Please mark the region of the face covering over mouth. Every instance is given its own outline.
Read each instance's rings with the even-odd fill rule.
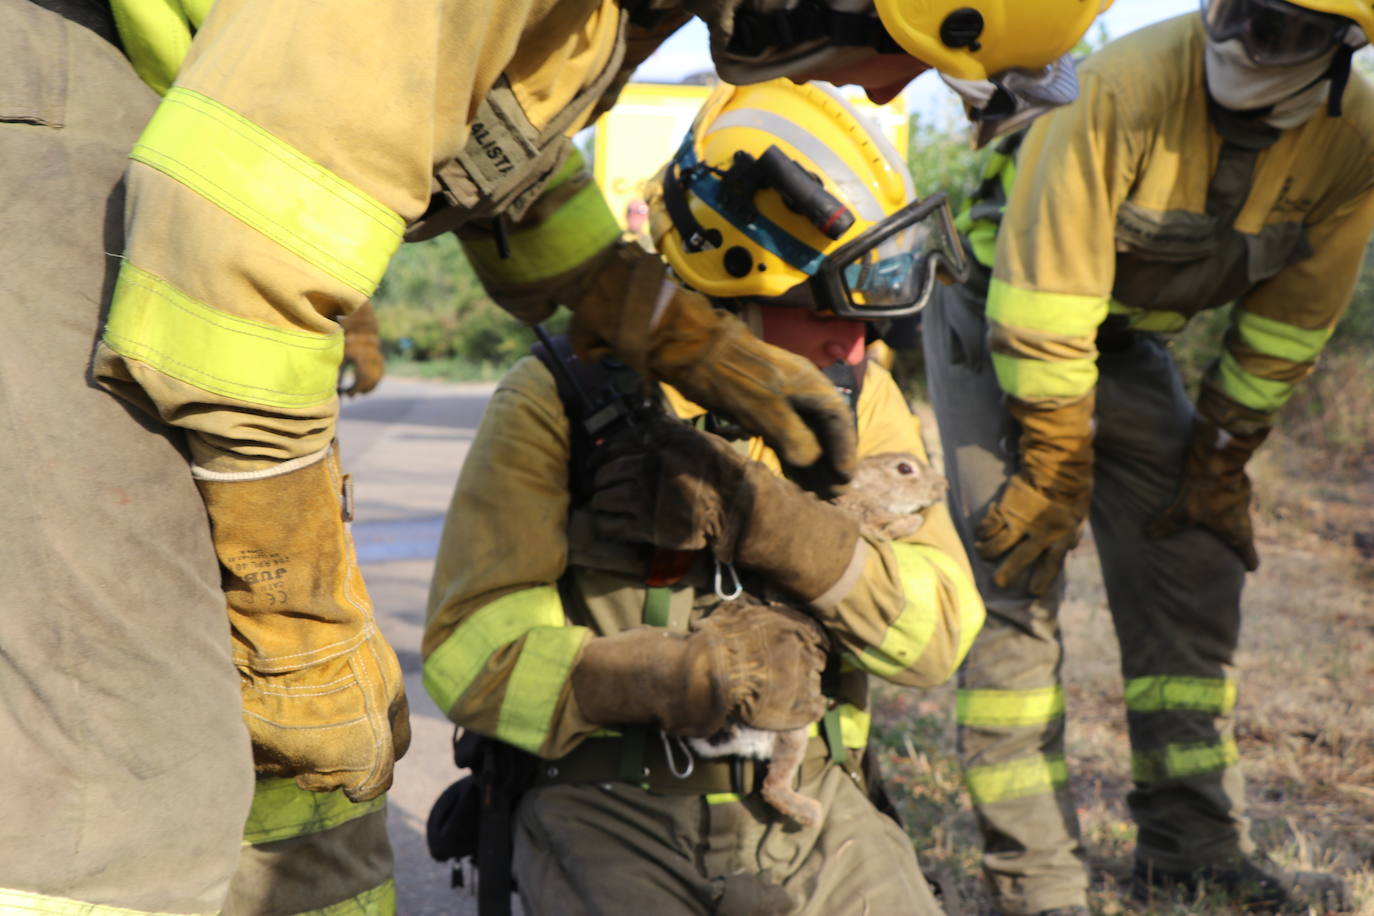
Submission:
[[[1239,38],[1216,43],[1208,39],[1205,50],[1205,70],[1208,92],[1220,106],[1236,112],[1248,112],[1269,109],[1259,120],[1279,129],[1290,129],[1305,123],[1326,103],[1331,88],[1330,71],[1338,49],[1306,63],[1285,67],[1256,65],[1250,58]]]

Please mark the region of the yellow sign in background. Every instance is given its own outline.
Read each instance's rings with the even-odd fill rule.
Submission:
[[[655,176],[676,151],[701,106],[712,91],[708,86],[644,83],[630,83],[623,90],[616,105],[596,123],[594,147],[594,175],[612,211],[624,227],[628,207],[637,200],[642,200],[644,183]],[[851,92],[841,88],[841,92],[860,115],[873,121],[905,161],[909,142],[909,117],[904,101],[900,98],[885,106],[874,105],[859,91]]]

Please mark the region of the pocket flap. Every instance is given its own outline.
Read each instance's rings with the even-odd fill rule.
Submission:
[[[1118,214],[1116,232],[1119,250],[1132,252],[1152,260],[1181,262],[1205,258],[1216,252],[1218,243],[1215,219],[1211,216],[1182,210],[1159,211],[1144,207],[1128,200],[1123,203]]]

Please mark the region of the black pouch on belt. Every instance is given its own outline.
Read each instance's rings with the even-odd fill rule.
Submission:
[[[478,911],[481,916],[510,916],[510,895],[515,888],[511,870],[513,851],[513,817],[516,806],[534,779],[538,758],[504,743],[470,732],[455,733],[454,764],[471,772],[445,790],[435,802],[427,819],[426,838],[431,857],[440,862],[453,861],[453,886],[463,886],[462,862],[469,859],[478,871]]]

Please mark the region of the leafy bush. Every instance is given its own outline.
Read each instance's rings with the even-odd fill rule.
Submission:
[[[383,349],[388,356],[415,363],[454,361],[462,365],[446,375],[463,378],[489,377],[527,352],[535,337],[529,329],[489,299],[455,238],[449,234],[429,241],[404,245],[397,251],[373,300],[378,315]],[[551,322],[552,328],[560,328],[565,318]]]

